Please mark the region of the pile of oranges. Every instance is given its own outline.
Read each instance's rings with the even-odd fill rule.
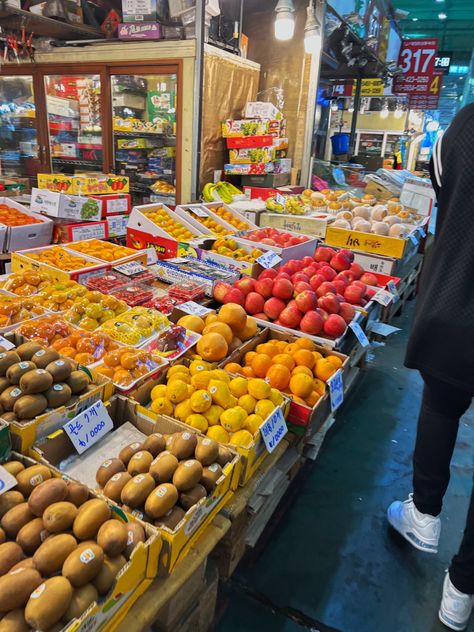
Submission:
[[[143,213],[148,219],[163,230],[177,241],[189,241],[196,236],[190,231],[179,221],[170,216],[163,208],[158,208],[155,210],[151,210]]]
[[[148,351],[127,347],[121,347],[106,353],[103,358],[103,365],[96,368],[97,372],[109,377],[118,386],[124,388],[131,386],[133,382],[144,377],[161,366],[160,362],[154,360]]]
[[[227,229],[221,224],[214,220],[210,216],[204,217],[199,215],[191,208],[183,207],[183,210],[193,218],[208,229],[210,233],[224,235],[228,235],[232,234],[232,231]]]
[[[37,219],[22,212],[15,208],[11,207],[4,203],[0,205],[0,224],[2,224],[11,227],[22,226],[42,223],[41,220]]]
[[[103,261],[114,262],[129,256],[137,254],[135,250],[126,247],[113,244],[109,242],[96,239],[92,239],[87,241],[83,241],[67,244],[68,249],[74,250]]]
[[[8,327],[30,319],[35,316],[44,314],[46,311],[31,298],[25,298],[13,297],[5,295],[0,295],[0,328]]]
[[[229,224],[230,224],[239,230],[247,230],[250,228],[249,224],[245,222],[240,220],[236,217],[228,210],[224,207],[218,207],[212,209],[214,213]]]
[[[52,246],[52,247],[36,252],[28,252],[22,253],[27,257],[36,261],[47,264],[53,267],[64,271],[69,272],[98,265],[97,263],[91,262],[81,257],[74,255],[63,248],[59,246]]]
[[[227,363],[224,368],[228,373],[239,374],[248,378],[263,378],[274,388],[291,396],[295,402],[313,407],[325,393],[327,380],[342,366],[342,361],[337,355],[328,355],[324,357],[320,352],[316,351],[316,347],[312,341],[304,338],[299,338],[290,343],[283,340],[271,339],[264,343],[257,345],[254,351],[249,351],[244,355],[241,364],[234,362]]]
[[[83,365],[87,366],[102,359],[106,353],[119,348],[119,344],[114,341],[103,333],[99,332],[92,333],[81,331],[76,331],[63,338],[59,338],[50,345],[62,355],[70,358]]]
[[[19,296],[27,297],[37,293],[40,290],[49,285],[52,281],[50,276],[40,271],[28,270],[22,273],[12,273],[2,285],[2,289],[13,293]]]

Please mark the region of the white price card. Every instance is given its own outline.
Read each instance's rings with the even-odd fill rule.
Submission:
[[[146,267],[137,261],[131,261],[125,263],[114,266],[114,270],[127,276],[133,276],[142,272],[146,272]]]
[[[212,310],[197,303],[193,301],[189,301],[178,305],[178,309],[192,315],[201,316],[207,315],[208,313],[212,312]]]
[[[283,260],[278,254],[271,250],[269,250],[255,260],[264,268],[272,268]]]
[[[0,346],[1,346],[7,351],[11,350],[11,349],[15,348],[15,344],[8,340],[2,336],[0,336]]]
[[[418,241],[416,237],[413,233],[409,233],[408,236],[408,237],[412,242],[414,245],[418,245]]]
[[[194,207],[190,207],[192,208],[190,209],[193,213],[199,217],[204,217],[202,218],[209,217],[209,213],[202,208],[198,206]]]
[[[157,253],[155,248],[154,247],[150,247],[146,249],[147,255],[147,265],[152,265],[156,263],[158,259]]]
[[[63,428],[71,440],[80,455],[93,445],[113,429],[113,423],[102,401],[101,399],[66,423]]]
[[[4,467],[0,466],[0,495],[11,489],[16,486],[18,482],[14,476],[7,471]]]
[[[394,282],[395,281],[391,280],[386,284],[387,289],[390,291],[393,296],[393,301],[395,302],[399,300],[399,295]]]
[[[327,380],[327,384],[329,388],[329,391],[331,407],[332,412],[338,409],[342,403],[344,399],[344,389],[342,375],[342,371],[343,370],[339,369]]]
[[[351,322],[348,327],[351,328],[359,342],[363,347],[366,347],[370,345],[370,343],[365,333],[362,329],[359,324],[355,322]]]
[[[286,198],[282,195],[278,193],[276,195],[276,202],[284,206],[286,205]]]
[[[373,300],[377,302],[383,306],[386,307],[393,301],[394,297],[392,293],[387,291],[388,290],[381,289],[377,291],[377,293],[373,296]]]
[[[260,426],[260,430],[268,452],[271,453],[281,441],[288,431],[288,430],[281,408],[277,408],[265,422]]]

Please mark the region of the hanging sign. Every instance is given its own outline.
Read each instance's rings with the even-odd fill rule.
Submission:
[[[398,66],[402,69],[403,75],[395,77],[393,84],[393,93],[413,95],[422,95],[429,94],[430,83],[435,69],[435,59],[438,48],[438,40],[434,38],[432,39],[407,39],[403,40],[398,60]]]
[[[429,110],[437,109],[442,85],[443,70],[435,70],[429,84],[428,93],[424,95],[413,95],[409,97],[409,105],[410,109]]]

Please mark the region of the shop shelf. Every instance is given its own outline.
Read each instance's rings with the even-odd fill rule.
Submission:
[[[9,6],[4,2],[0,2],[0,26],[18,30],[25,26],[29,31],[33,31],[36,35],[61,40],[94,39],[103,39],[104,35],[100,30],[86,25],[71,24],[50,18],[37,15],[33,13]]]

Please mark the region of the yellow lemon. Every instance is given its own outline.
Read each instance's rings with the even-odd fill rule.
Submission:
[[[267,399],[263,399],[258,401],[255,408],[255,413],[261,417],[265,420],[273,411],[275,408],[275,404],[271,400]]]
[[[247,413],[241,406],[236,406],[224,411],[221,415],[220,422],[224,429],[229,432],[235,432],[241,429],[247,417]]]
[[[196,390],[194,386],[190,384],[187,384],[188,396],[188,397],[192,397],[191,396],[195,391]]]
[[[206,389],[208,386],[212,376],[211,372],[207,370],[204,370],[194,374],[191,378],[191,384],[197,389]]]
[[[244,395],[248,393],[248,383],[246,379],[242,377],[238,377],[231,380],[229,384],[229,388],[231,392],[235,397],[239,398]]]
[[[207,419],[209,426],[213,426],[218,424],[220,419],[221,414],[224,412],[224,409],[220,406],[213,404],[202,414]]]
[[[243,429],[234,433],[229,441],[233,445],[244,447],[249,447],[253,441],[253,434],[247,430]]]
[[[191,396],[191,406],[194,412],[199,413],[203,413],[209,409],[212,405],[212,401],[211,397],[207,391],[203,389],[194,392]]]
[[[277,406],[281,405],[283,403],[284,399],[281,393],[281,392],[274,388],[273,389],[272,387],[271,392],[269,399]]]
[[[240,397],[237,404],[247,411],[248,415],[254,412],[257,401],[253,396],[249,394],[245,394]]]
[[[189,370],[192,376],[202,371],[206,371],[210,369],[211,365],[203,360],[193,360],[189,366]]]
[[[169,399],[165,397],[158,397],[152,401],[151,406],[151,410],[156,413],[161,414],[168,415],[172,415],[174,409],[173,405]]]
[[[176,379],[171,381],[167,386],[166,391],[166,397],[173,403],[178,403],[182,401],[188,397],[188,385],[184,382]]]
[[[228,384],[230,383],[231,379],[227,373],[227,372],[222,369],[215,369],[211,371],[211,373],[212,379],[219,380],[223,381]]]
[[[269,399],[271,392],[271,388],[269,384],[262,379],[258,378],[248,380],[248,392],[254,397],[258,400],[265,399]]]
[[[220,406],[225,409],[231,408],[237,404],[237,400],[230,391],[228,384],[222,381],[218,380],[211,380],[209,386],[208,391],[211,396],[214,403]]]
[[[199,414],[191,414],[186,420],[186,424],[204,433],[206,433],[208,429],[208,423],[206,419],[203,415]]]
[[[207,433],[207,436],[221,443],[229,443],[229,438],[230,440],[229,434],[225,431],[223,427],[219,425],[209,426]]]
[[[166,384],[158,384],[152,389],[151,394],[151,400],[154,400],[160,397],[165,397],[166,395]]]
[[[167,375],[168,379],[172,376],[178,373],[190,374],[189,373],[189,368],[183,365],[179,364],[180,365],[175,365],[169,368],[167,372]]]
[[[191,379],[190,375],[182,372],[178,372],[168,377],[168,383],[169,383],[174,380],[179,380],[186,383],[187,384],[191,384]]]
[[[180,421],[185,422],[188,417],[193,414],[193,410],[191,407],[191,400],[188,398],[176,405],[173,416]]]
[[[254,436],[259,430],[264,420],[260,415],[255,414],[251,414],[247,419],[244,424],[244,429],[249,431]]]

